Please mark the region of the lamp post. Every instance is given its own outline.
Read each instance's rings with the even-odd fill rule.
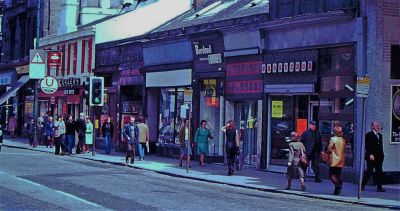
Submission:
[[[38,111],[38,84],[39,80],[37,79],[33,79],[34,87],[34,101],[33,116],[34,120],[33,131],[34,140],[33,145],[35,147],[39,144],[38,141],[37,127]],[[41,15],[40,11],[41,7],[40,8],[41,0],[37,0],[37,12],[36,31],[36,40],[35,49],[38,49],[39,47],[40,27],[40,26],[41,18],[40,20]]]

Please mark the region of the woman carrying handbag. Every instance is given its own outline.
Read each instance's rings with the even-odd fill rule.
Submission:
[[[345,163],[345,141],[343,137],[343,130],[341,126],[335,126],[334,129],[334,136],[330,139],[328,147],[326,153],[330,155],[329,174],[331,180],[335,187],[333,195],[339,195],[341,192],[342,188],[342,184],[341,175],[342,169]]]
[[[290,190],[291,188],[291,183],[292,179],[300,178],[301,190],[304,191],[306,190],[304,176],[305,178],[305,171],[304,171],[306,167],[302,163],[302,155],[305,155],[305,148],[301,141],[300,140],[297,133],[292,131],[291,136],[291,141],[289,145],[289,155],[287,173],[287,177],[288,181],[287,185],[286,190]]]

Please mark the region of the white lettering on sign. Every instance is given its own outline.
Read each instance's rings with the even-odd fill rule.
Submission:
[[[201,55],[210,54],[212,53],[212,49],[211,45],[208,45],[207,47],[203,45],[202,47],[198,47],[200,46],[196,44],[195,47],[195,51],[196,55]]]
[[[212,54],[208,55],[208,63],[211,64],[217,64],[222,63],[222,54],[220,53],[218,54]]]
[[[294,61],[296,62],[277,63],[272,63],[266,64],[267,73],[286,73],[299,72],[312,71],[314,67],[313,65],[313,61]]]

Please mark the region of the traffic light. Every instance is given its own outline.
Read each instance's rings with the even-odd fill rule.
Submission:
[[[104,78],[102,77],[91,77],[90,80],[90,93],[89,102],[90,106],[103,106],[104,86]]]
[[[85,98],[87,103],[89,99],[90,87],[90,78],[86,78],[86,81],[83,82],[83,94],[84,100]]]

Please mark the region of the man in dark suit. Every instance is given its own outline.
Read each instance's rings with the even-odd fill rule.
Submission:
[[[322,150],[322,141],[320,132],[317,129],[316,122],[314,121],[310,121],[309,129],[302,134],[301,140],[304,146],[305,146],[307,157],[312,163],[312,168],[314,172],[315,176],[315,182],[319,183],[322,182],[320,178],[319,169],[319,160],[320,154]]]
[[[386,192],[382,187],[382,179],[383,175],[382,170],[382,165],[384,160],[384,156],[382,140],[382,134],[380,133],[381,125],[377,122],[373,122],[371,125],[372,130],[365,135],[365,158],[367,165],[367,169],[362,182],[362,190],[365,190],[365,186],[373,172],[375,168],[375,176],[374,181],[377,186],[377,192]]]

